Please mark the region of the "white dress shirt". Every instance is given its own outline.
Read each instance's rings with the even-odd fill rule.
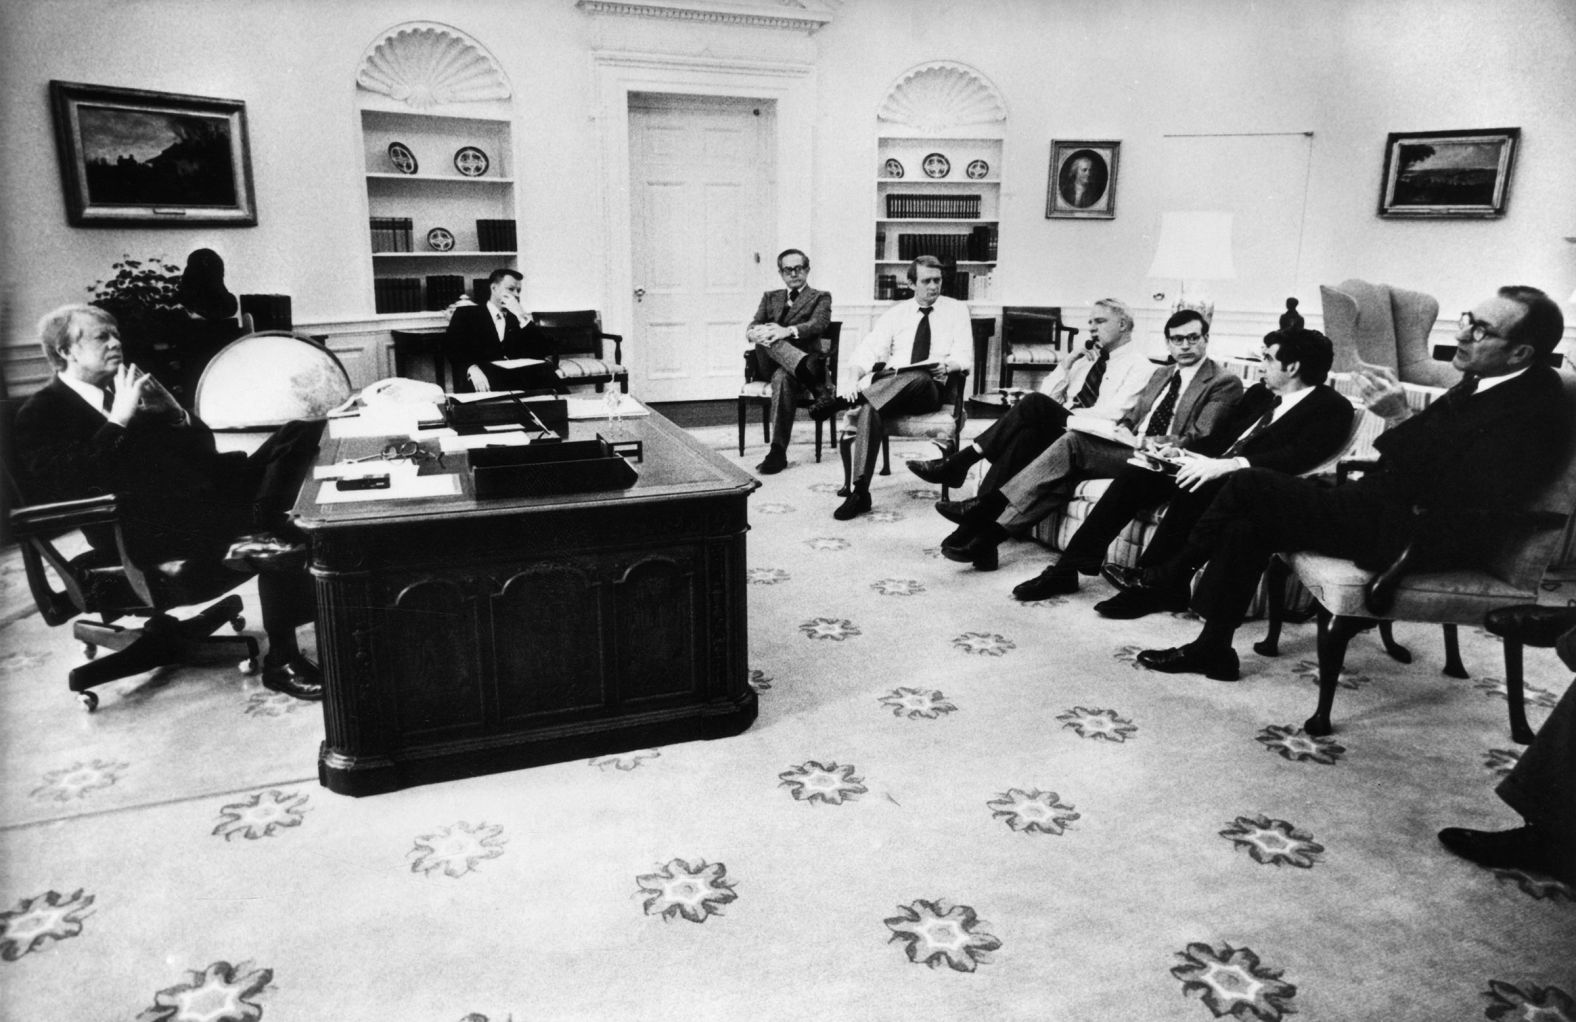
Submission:
[[[58,374],[61,381],[80,396],[92,407],[99,410],[108,418],[108,412],[104,407],[107,399],[111,396],[109,390],[79,379],[67,373],[63,372]]]
[[[899,367],[910,363],[914,334],[922,318],[917,300],[909,299],[894,306],[885,313],[862,341],[855,355],[854,366],[860,379],[869,374],[877,362]],[[966,303],[942,296],[936,299],[930,315],[931,344],[927,360],[942,363],[946,371],[973,370],[973,334],[969,310]]]
[[[1115,422],[1127,416],[1136,406],[1139,397],[1157,368],[1134,340],[1130,339],[1110,354],[1096,402],[1088,408],[1078,410],[1079,414]],[[1083,348],[1076,355],[1063,359],[1054,371],[1045,378],[1040,388],[1043,393],[1070,409],[1094,363],[1096,353]]]

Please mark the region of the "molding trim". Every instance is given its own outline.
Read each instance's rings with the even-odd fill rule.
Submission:
[[[988,127],[993,135],[998,134],[1008,115],[1005,100],[993,82],[972,66],[953,61],[929,61],[910,68],[901,74],[888,91],[877,112],[877,119],[889,125],[909,128],[924,133],[946,133]]]
[[[576,0],[576,7],[593,16],[642,17],[666,20],[768,28],[812,34],[833,20],[829,12],[808,7],[796,0],[780,0],[776,7],[729,0]]]
[[[359,62],[356,77],[357,87],[386,96],[419,112],[450,104],[508,100],[513,88],[497,60],[476,40],[453,26],[427,21],[414,21],[400,24],[381,33],[364,52]]]
[[[811,75],[813,68],[811,64],[731,58],[682,56],[658,53],[597,50],[591,54],[593,66],[658,71],[696,72],[721,75],[745,75],[761,77],[804,78]]]

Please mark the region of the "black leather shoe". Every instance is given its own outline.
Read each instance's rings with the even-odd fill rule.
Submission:
[[[1485,616],[1484,626],[1491,634],[1510,639],[1535,648],[1552,648],[1561,635],[1576,626],[1576,607],[1558,607],[1523,604],[1492,610]]]
[[[1560,854],[1557,845],[1531,825],[1504,831],[1482,831],[1463,828],[1445,828],[1438,832],[1438,840],[1452,853],[1486,868],[1518,869],[1547,874],[1566,880],[1576,878],[1576,860]]]
[[[321,674],[318,667],[297,653],[281,663],[271,665],[265,662],[262,678],[262,683],[265,688],[307,701],[320,701],[324,698]]]
[[[960,501],[938,500],[935,504],[935,509],[941,516],[955,524],[961,525],[965,524],[965,516],[979,504],[979,500],[975,498],[970,498]]]
[[[1046,599],[1053,596],[1070,594],[1078,591],[1080,583],[1076,572],[1054,565],[1047,568],[1039,575],[1018,585],[1011,592],[1015,599],[1026,602]]]
[[[961,486],[967,477],[969,464],[956,461],[952,458],[940,458],[928,460],[908,460],[905,466],[916,476],[926,482],[951,487]]]
[[[1102,616],[1113,619],[1128,620],[1139,618],[1165,609],[1161,596],[1159,591],[1145,587],[1136,587],[1131,589],[1121,590],[1114,596],[1095,604],[1093,609]]]
[[[833,513],[833,517],[838,520],[849,520],[870,511],[872,507],[872,501],[869,493],[864,491],[853,491]]]
[[[240,537],[230,545],[223,559],[225,566],[233,570],[247,572],[289,570],[303,568],[307,561],[308,543],[290,540],[273,533],[258,533]]]
[[[756,466],[756,471],[763,475],[777,474],[787,467],[786,453],[779,447],[771,446],[763,461]]]
[[[1115,588],[1119,591],[1127,591],[1144,585],[1144,569],[1136,567],[1127,567],[1108,562],[1100,567],[1099,574]]]
[[[839,412],[853,406],[850,402],[834,394],[826,393],[817,398],[810,408],[809,413],[813,421],[824,421]]]
[[[1160,650],[1143,650],[1137,656],[1137,663],[1149,669],[1164,673],[1200,673],[1213,680],[1224,681],[1237,681],[1240,676],[1240,666],[1237,654],[1229,648],[1220,653],[1204,654],[1191,645]]]
[[[941,551],[943,556],[951,561],[971,563],[977,570],[988,571],[996,570],[999,565],[999,557],[998,548],[1001,537],[988,533],[975,535],[962,544],[955,546],[942,545]]]

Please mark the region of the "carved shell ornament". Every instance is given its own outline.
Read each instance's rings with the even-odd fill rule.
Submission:
[[[964,65],[952,63],[932,63],[918,66],[904,73],[890,91],[878,111],[879,119],[928,132],[946,131],[973,126],[996,124],[1006,119],[1005,103],[995,86],[976,71]]]
[[[513,91],[495,60],[477,43],[459,31],[445,26],[428,23],[398,27],[387,32],[364,55],[356,80],[361,87],[388,96],[418,110],[445,104],[507,99]]]

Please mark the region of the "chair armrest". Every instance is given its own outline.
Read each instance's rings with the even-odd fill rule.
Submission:
[[[10,511],[10,520],[13,528],[18,536],[55,535],[87,526],[116,524],[118,505],[114,493],[75,500],[15,507]]]
[[[1343,458],[1336,462],[1336,476],[1337,486],[1346,483],[1352,474],[1360,474],[1375,469],[1378,464],[1377,459],[1359,458]]]
[[[601,339],[614,341],[614,360],[615,364],[622,365],[621,357],[622,335],[608,332],[601,332],[599,336]]]

